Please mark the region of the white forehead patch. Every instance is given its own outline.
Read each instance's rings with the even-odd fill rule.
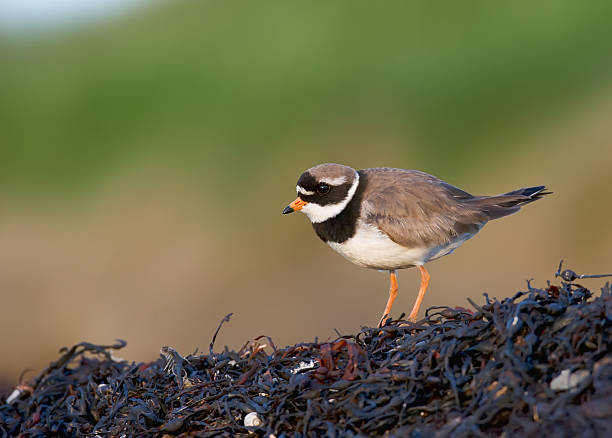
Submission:
[[[344,184],[347,180],[348,179],[344,176],[340,176],[342,177],[332,178],[324,178],[320,179],[320,182],[323,182],[333,186],[338,186]]]
[[[296,191],[301,194],[304,195],[314,195],[315,193],[315,192],[307,190],[302,187],[298,185],[296,187]]]
[[[311,202],[308,203],[300,210],[306,214],[312,223],[318,223],[323,222],[336,216],[341,213],[351,200],[355,193],[359,183],[359,175],[355,171],[355,178],[345,198],[341,201],[335,204],[321,205]]]

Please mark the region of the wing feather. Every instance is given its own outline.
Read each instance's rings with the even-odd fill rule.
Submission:
[[[365,222],[376,227],[396,243],[408,247],[426,247],[449,244],[459,236],[465,234],[475,234],[489,219],[484,213],[464,202],[474,197],[466,192],[440,180],[433,176],[419,171],[385,168],[367,169],[360,172],[368,180],[363,195],[361,215]]]

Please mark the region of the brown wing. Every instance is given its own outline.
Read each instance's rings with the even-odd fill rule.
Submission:
[[[489,220],[488,216],[465,201],[475,198],[468,193],[423,172],[411,170],[384,168],[376,169],[366,169],[360,172],[366,181],[362,201],[362,216],[365,222],[377,227],[395,242],[406,247],[432,246],[447,244],[463,234],[474,234]]]

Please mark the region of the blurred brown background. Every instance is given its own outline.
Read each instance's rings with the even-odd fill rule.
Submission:
[[[466,296],[480,302],[483,291],[500,298],[525,289],[528,278],[543,286],[563,257],[576,272],[604,273],[612,270],[611,192],[612,178],[612,2],[514,2],[502,5],[483,1],[464,3],[281,2],[130,1],[128,9],[111,0],[102,8],[78,14],[77,2],[61,0],[64,10],[40,10],[42,2],[7,0],[0,9],[0,158],[0,378],[6,391],[25,367],[39,370],[56,357],[58,349],[84,340],[103,344],[123,337],[129,346],[118,355],[131,360],[153,360],[162,345],[171,345],[184,354],[206,348],[222,316],[235,313],[219,334],[217,349],[226,344],[234,348],[263,333],[281,345],[336,336],[334,329],[348,333],[376,323],[387,297],[388,275],[353,266],[319,241],[304,215],[281,216],[281,209],[295,197],[295,183],[302,170],[321,162],[338,162],[358,168],[384,166],[422,169],[475,194],[493,194],[545,183],[556,193],[508,218],[494,222],[451,256],[428,265],[433,279],[422,309],[434,305],[467,305]],[[418,284],[416,270],[400,272],[400,293],[393,314],[410,311]]]

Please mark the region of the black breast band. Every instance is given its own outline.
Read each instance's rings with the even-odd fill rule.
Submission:
[[[367,177],[362,171],[358,171],[359,177],[359,181],[357,189],[353,197],[344,209],[338,215],[323,222],[312,224],[315,231],[320,238],[325,242],[330,242],[342,243],[354,236],[360,212],[363,194],[365,188],[367,183]]]

